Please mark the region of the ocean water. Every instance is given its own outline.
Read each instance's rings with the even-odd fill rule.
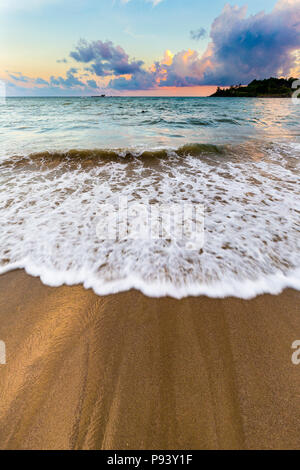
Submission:
[[[147,295],[180,297],[203,294],[213,297],[233,296],[247,298],[266,292],[275,294],[287,287],[300,288],[300,203],[299,190],[300,128],[300,107],[288,99],[164,98],[9,98],[0,105],[0,274],[16,268],[25,268],[27,272],[40,277],[45,284],[54,285],[81,283],[101,295],[137,287]],[[129,204],[142,204],[146,207],[191,204],[204,207],[204,246],[200,249],[189,249],[172,236],[152,239],[143,238],[101,239],[96,228],[103,223],[103,203],[117,208],[121,198],[126,198]]]

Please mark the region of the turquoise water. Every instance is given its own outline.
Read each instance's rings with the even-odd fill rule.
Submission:
[[[101,295],[135,287],[151,297],[169,295],[176,297],[205,294],[214,297],[234,296],[248,298],[264,292],[278,293],[288,286],[300,290],[300,177],[299,170],[300,150],[299,129],[300,107],[288,99],[156,98],[9,98],[0,107],[0,272],[22,267],[49,285],[73,284],[80,283]],[[97,228],[104,223],[103,206],[109,205],[108,223],[113,224],[120,198],[127,198],[129,204],[141,204],[144,208],[190,204],[204,208],[204,244],[202,249],[188,249],[173,235],[159,239],[99,238]],[[134,226],[135,218],[131,213],[130,223]]]

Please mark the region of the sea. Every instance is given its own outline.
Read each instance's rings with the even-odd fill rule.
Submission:
[[[87,97],[79,98],[8,98],[0,103],[0,273],[20,268],[51,286],[82,284],[101,296],[134,288],[151,297],[171,296],[177,298],[202,295],[213,297],[233,296],[247,299],[263,293],[278,294],[286,288],[300,289],[300,174],[300,106],[290,99],[254,98]],[[159,236],[141,236],[141,231],[123,230],[123,236],[108,229],[117,226],[121,218],[136,228],[147,222],[134,210],[124,219],[130,207],[143,209],[164,208],[164,218],[176,207],[201,207],[203,211],[203,242],[201,246],[182,243],[177,231],[159,232]],[[108,228],[106,238],[102,230],[105,224]],[[122,207],[120,216],[120,200],[128,202]],[[195,222],[191,214],[189,223]]]

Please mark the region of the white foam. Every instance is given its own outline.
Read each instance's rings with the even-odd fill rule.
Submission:
[[[15,166],[5,165],[1,169],[0,211],[2,223],[0,230],[0,273],[23,267],[29,274],[40,277],[43,283],[53,286],[82,283],[86,288],[92,288],[99,296],[135,288],[152,297],[169,296],[179,298],[204,294],[211,297],[233,297],[250,298],[263,293],[279,294],[286,287],[300,289],[299,215],[300,211],[299,193],[298,148],[287,144],[248,149],[242,147],[228,155],[179,158],[173,151],[167,159],[162,159],[153,165],[140,159],[126,162],[98,161],[93,165],[70,165],[66,159],[53,167],[35,162]],[[99,222],[97,215],[100,203],[116,204],[120,195],[127,196],[130,201],[145,202],[176,203],[184,201],[205,204],[205,242],[203,253],[190,252],[179,247],[175,240],[145,240],[101,241],[97,238],[96,227]]]

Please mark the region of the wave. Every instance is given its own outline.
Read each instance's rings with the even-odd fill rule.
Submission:
[[[13,166],[29,165],[33,163],[44,164],[58,164],[63,162],[84,163],[107,162],[128,163],[129,160],[135,161],[138,159],[144,161],[155,162],[155,160],[162,160],[167,159],[171,156],[183,157],[190,156],[203,158],[207,155],[223,155],[228,151],[229,147],[219,145],[200,143],[190,143],[182,146],[176,149],[169,148],[149,149],[131,148],[109,149],[103,149],[99,148],[93,149],[72,149],[65,151],[49,151],[30,153],[27,155],[15,155],[3,158],[0,162],[0,166],[6,167]]]
[[[247,298],[263,293],[277,294],[287,287],[300,288],[300,267],[299,222],[300,204],[298,191],[299,181],[299,144],[264,144],[257,142],[239,146],[221,146],[210,144],[188,144],[175,149],[103,149],[85,150],[75,149],[64,152],[45,152],[7,158],[1,161],[0,181],[2,192],[0,203],[1,226],[0,231],[0,273],[22,267],[30,274],[40,277],[45,284],[54,285],[81,283],[101,295],[136,288],[150,296],[170,296],[178,298],[190,295],[205,295],[213,297],[233,296]],[[166,207],[181,204],[203,205],[205,218],[205,242],[202,250],[187,250],[172,233],[167,239],[100,239],[97,234],[98,223],[115,223],[114,208],[118,207],[120,196],[126,197],[129,203],[140,204],[147,208],[154,205]],[[103,204],[112,208],[107,220],[103,218]],[[134,226],[136,216],[132,215],[128,223]]]
[[[138,290],[147,296],[152,298],[171,297],[179,300],[188,297],[206,296],[212,298],[222,298],[233,297],[248,300],[264,294],[278,295],[288,288],[300,290],[300,268],[291,271],[285,274],[278,272],[277,274],[258,278],[254,280],[241,280],[235,279],[223,281],[222,280],[211,283],[184,283],[178,285],[164,279],[152,282],[145,281],[140,277],[136,275],[129,275],[124,279],[104,282],[100,280],[91,272],[82,269],[79,271],[60,271],[24,261],[14,263],[0,268],[0,275],[18,269],[24,269],[28,275],[39,277],[43,284],[53,287],[59,287],[63,285],[82,285],[86,289],[91,289],[99,296],[109,295],[134,289]]]

